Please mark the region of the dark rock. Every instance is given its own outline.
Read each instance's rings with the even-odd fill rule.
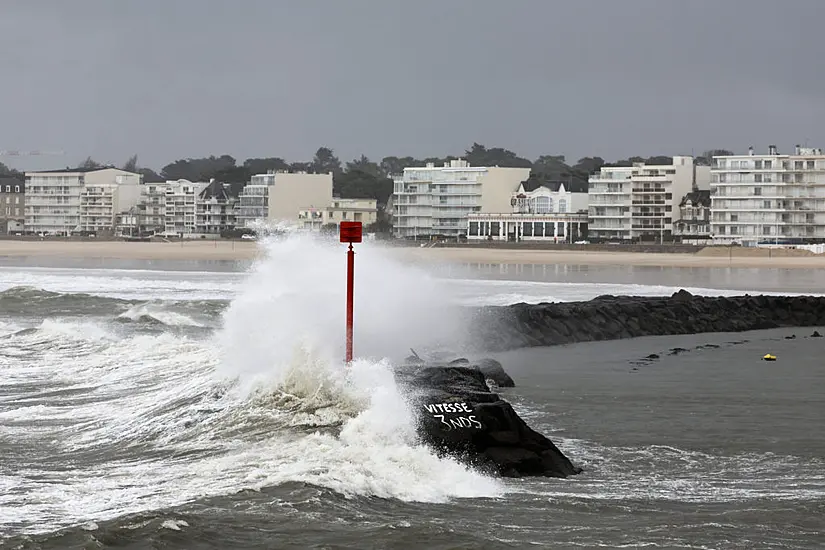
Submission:
[[[549,439],[533,430],[520,418],[511,405],[490,390],[485,381],[485,376],[481,369],[472,366],[426,365],[415,364],[398,367],[396,376],[401,385],[408,390],[419,422],[418,432],[422,440],[441,454],[457,457],[479,468],[490,470],[507,477],[533,476],[564,477],[580,473],[581,469],[573,465]]]
[[[504,369],[499,361],[488,358],[482,358],[476,362],[476,366],[481,370],[486,380],[492,380],[498,387],[515,387],[515,382]]]
[[[676,355],[689,351],[689,350],[679,347],[675,347],[677,348],[673,348],[669,351],[668,355]]]
[[[719,332],[738,332],[785,327],[804,327],[825,326],[825,297],[801,296],[762,296],[710,297],[695,296],[682,289],[669,297],[604,296],[585,302],[519,304],[478,308],[471,311],[475,350],[499,351],[531,346],[545,346],[646,336],[708,333]]]
[[[784,338],[787,340],[796,339],[796,335],[795,334],[791,334],[793,335],[787,336]]]
[[[811,337],[814,338],[818,338],[822,337],[822,334],[815,330],[812,334]]]

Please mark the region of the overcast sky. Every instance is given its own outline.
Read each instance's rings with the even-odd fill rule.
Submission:
[[[72,164],[87,157],[120,164],[136,152],[140,164],[157,169],[174,159],[227,153],[236,157],[279,156],[291,160],[309,160],[318,146],[331,146],[344,161],[364,153],[375,160],[387,155],[437,156],[460,153],[474,142],[505,147],[531,158],[544,154],[565,154],[570,159],[597,154],[610,160],[634,155],[687,154],[717,147],[744,152],[751,143],[760,151],[775,143],[786,151],[796,143],[825,147],[824,0],[58,0],[0,0],[0,149],[63,149],[67,156],[49,158],[47,166]],[[0,159],[17,168],[41,168],[43,161]]]

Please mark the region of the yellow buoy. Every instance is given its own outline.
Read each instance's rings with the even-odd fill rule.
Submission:
[[[771,354],[766,354],[762,359],[766,361],[776,361],[776,356],[775,356]]]

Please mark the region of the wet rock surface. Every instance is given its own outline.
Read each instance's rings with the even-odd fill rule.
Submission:
[[[485,372],[467,363],[435,364],[417,362],[396,368],[396,378],[409,392],[418,422],[418,431],[423,441],[441,454],[453,456],[480,469],[492,471],[506,477],[539,476],[564,478],[582,472],[548,438],[530,428],[518,415],[513,408],[487,385]]]
[[[602,296],[586,302],[527,304],[482,308],[473,313],[474,336],[477,347],[486,351],[500,351],[522,347],[559,345],[578,342],[611,340],[644,336],[748,331],[786,327],[825,327],[825,297],[801,296],[765,296],[709,297],[695,296],[683,289],[669,297]]]

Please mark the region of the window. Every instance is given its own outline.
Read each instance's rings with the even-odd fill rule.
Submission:
[[[15,193],[20,193],[20,187],[21,186],[17,185],[15,187]]]
[[[553,203],[552,198],[544,196],[546,197],[538,197],[534,199],[534,209],[536,213],[548,213],[552,212],[553,207]]]
[[[753,177],[754,178],[754,182],[759,183],[763,182],[762,181],[762,174],[754,174]]]
[[[566,199],[560,199],[559,202],[558,211],[561,213],[566,213],[567,211],[567,203]]]
[[[763,208],[768,209],[772,208],[771,207],[771,201],[767,200],[765,201],[763,201]]]
[[[762,191],[761,187],[754,187],[753,192],[754,196],[760,196],[762,195]]]
[[[733,222],[738,222],[738,215],[736,214],[730,214],[730,221]]]
[[[806,169],[809,170],[814,170],[815,168],[815,161],[811,160],[807,160],[809,161],[806,161]]]
[[[761,170],[763,165],[763,162],[760,160],[755,160],[755,164],[754,168],[758,170]]]
[[[772,160],[765,160],[764,163],[764,169],[771,169],[772,167]]]

